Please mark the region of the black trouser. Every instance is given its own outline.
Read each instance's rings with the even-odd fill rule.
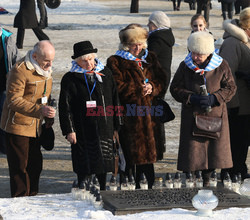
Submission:
[[[43,158],[41,153],[39,139],[35,138],[27,137],[6,133],[7,158],[9,169],[10,180],[11,194],[12,197],[27,196],[35,195],[38,193],[39,185],[39,180],[42,169]]]
[[[47,27],[48,23],[47,22],[47,11],[45,5],[44,0],[37,0],[37,4],[40,14],[40,26],[44,27],[43,28]]]
[[[196,13],[198,14],[202,14],[202,10],[204,10],[204,17],[207,23],[209,22],[210,5],[210,0],[197,0],[197,9]]]
[[[173,2],[173,9],[176,10],[178,8],[180,8],[181,0],[172,0]],[[177,1],[177,6],[176,4]]]
[[[233,4],[235,3],[231,2],[233,3],[223,3],[222,1],[221,6],[223,18],[225,20],[227,19],[227,15],[228,15],[228,19],[232,19],[233,17]]]
[[[151,189],[153,185],[155,177],[154,166],[153,164],[134,165],[130,165],[130,167],[127,163],[125,172],[120,172],[120,183],[122,183],[125,177],[128,176],[133,175],[133,176],[135,180],[136,185],[136,189],[140,189],[140,178],[142,174],[143,173],[144,173],[146,178],[148,182],[148,188]]]
[[[153,187],[155,177],[154,166],[153,164],[144,164],[142,165],[136,165],[136,176],[135,180],[136,184],[136,188],[140,188],[140,178],[142,174],[143,173],[144,173],[147,179],[148,183],[148,188],[151,189],[152,189],[152,185]]]
[[[24,37],[25,33],[25,29],[21,28],[18,28],[17,35],[17,37],[16,44],[18,48],[22,48],[23,46]],[[32,29],[36,36],[39,40],[39,41],[44,40],[49,40],[49,37],[44,33],[40,27],[37,27]]]
[[[232,178],[232,175],[236,175],[240,172],[243,178],[247,173],[247,168],[246,161],[248,152],[248,148],[250,144],[250,136],[249,138],[250,132],[250,115],[229,115],[230,138],[231,149],[233,164],[233,168],[227,169],[223,169],[222,172],[222,178],[227,170],[230,174]]]

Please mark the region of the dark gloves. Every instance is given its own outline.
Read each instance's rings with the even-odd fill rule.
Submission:
[[[200,102],[200,104],[201,108],[205,109],[210,106],[212,107],[216,105],[217,101],[217,99],[215,95],[210,95],[210,94],[207,96],[202,96],[202,98]]]
[[[236,77],[239,79],[243,79],[246,83],[248,89],[250,89],[250,72],[242,72],[239,71],[235,72]]]
[[[190,100],[191,104],[199,106],[203,109],[205,109],[209,107],[210,106],[212,107],[218,104],[218,102],[216,96],[212,94],[213,95],[209,94],[208,96],[205,96],[193,94],[192,96],[191,94]]]

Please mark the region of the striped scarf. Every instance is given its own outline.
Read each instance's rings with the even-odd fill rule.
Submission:
[[[148,50],[146,49],[145,48],[145,53],[140,60],[139,58],[138,58],[134,56],[129,52],[124,50],[117,50],[115,54],[116,55],[127,60],[136,61],[139,67],[142,68],[142,64],[141,62],[147,63],[146,58],[148,54]]]
[[[191,56],[192,54],[192,52],[190,52],[186,57],[184,61],[188,68],[194,70],[196,74],[197,73],[200,73],[200,75],[204,75],[205,72],[211,71],[217,68],[222,63],[223,59],[219,55],[214,52],[211,59],[208,64],[205,68],[206,69],[201,69],[195,65],[194,64]]]
[[[74,59],[72,62],[72,66],[70,70],[70,72],[74,72],[87,74],[90,73],[94,73],[99,82],[102,82],[102,80],[101,76],[103,76],[105,75],[99,72],[104,69],[104,66],[99,59],[95,58],[95,62],[96,62],[94,70],[91,71],[84,69],[78,65],[76,61]]]

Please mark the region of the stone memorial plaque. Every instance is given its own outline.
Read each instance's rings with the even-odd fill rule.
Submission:
[[[198,192],[199,188],[192,188],[168,189],[164,188],[164,189],[145,190],[123,191],[105,191],[101,192],[104,204],[104,209],[111,211],[115,215],[119,215],[133,213],[148,211],[165,210],[175,208],[181,208],[194,210],[194,207],[192,205],[192,199]],[[232,207],[250,207],[250,199],[242,196],[230,190],[223,188],[209,188],[202,188],[205,189],[211,189],[218,198],[219,199],[219,203],[216,209],[222,209]]]

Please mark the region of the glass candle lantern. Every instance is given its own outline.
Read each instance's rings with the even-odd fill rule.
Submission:
[[[192,201],[192,205],[197,209],[196,215],[201,216],[210,216],[213,214],[212,210],[217,207],[218,203],[218,198],[214,195],[212,190],[199,190],[197,194],[193,197]]]
[[[240,194],[249,198],[250,200],[250,178],[247,178],[246,180],[245,178],[239,189]]]

